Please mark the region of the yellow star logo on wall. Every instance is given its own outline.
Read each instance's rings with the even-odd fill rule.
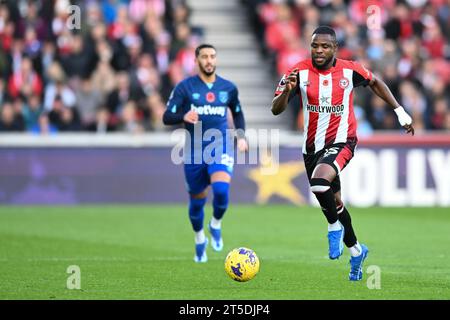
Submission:
[[[267,156],[261,162],[261,166],[250,170],[247,176],[258,185],[258,192],[256,197],[256,201],[262,204],[267,203],[270,198],[274,195],[277,195],[288,200],[297,205],[301,205],[307,203],[297,188],[293,185],[293,180],[304,172],[305,172],[305,167],[303,163],[299,161],[293,161],[276,164],[271,157]],[[276,170],[266,170],[269,168],[276,168]]]

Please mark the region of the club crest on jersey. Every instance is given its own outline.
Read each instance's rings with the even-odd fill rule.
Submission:
[[[343,89],[346,89],[347,88],[349,84],[349,80],[346,78],[341,78],[339,82],[339,86]]]
[[[198,100],[200,98],[200,94],[198,93],[194,93],[193,92],[192,97],[194,100]]]
[[[206,100],[210,103],[214,102],[216,98],[214,93],[212,92],[208,92],[206,95]]]
[[[219,94],[219,98],[220,102],[225,104],[226,102],[227,104],[228,98],[228,92],[224,91],[220,91]]]

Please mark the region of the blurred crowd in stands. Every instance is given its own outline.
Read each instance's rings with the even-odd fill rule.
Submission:
[[[27,131],[37,133],[71,131],[89,131],[104,132],[115,131],[138,132],[162,130],[162,115],[165,110],[165,103],[174,85],[194,71],[194,49],[201,41],[202,29],[189,24],[190,10],[184,0],[82,0],[78,1],[60,0],[1,0],[0,8],[0,131]]]
[[[81,131],[108,132],[113,131],[138,132],[164,130],[161,119],[172,88],[185,77],[195,73],[194,50],[203,37],[203,28],[189,24],[190,8],[184,0],[0,0],[0,131],[26,131],[36,133],[52,133],[66,131]],[[397,98],[413,117],[417,130],[450,130],[450,40],[450,6],[447,0],[254,0],[239,0],[249,13],[249,24],[253,26],[263,54],[270,62],[277,77],[297,61],[308,57],[311,33],[318,25],[327,24],[336,30],[340,48],[338,57],[357,60],[384,78]],[[354,99],[361,134],[370,134],[375,130],[399,128],[394,114],[383,101],[366,90],[358,89]],[[301,113],[296,111],[292,128],[301,130],[303,125]],[[294,100],[292,110],[298,110],[298,102]],[[376,18],[377,10],[372,5],[379,9],[380,22]]]
[[[335,29],[339,46],[338,58],[357,60],[384,79],[398,100],[412,116],[416,130],[450,130],[450,2],[446,0],[310,0],[244,0],[252,25],[261,45],[262,52],[270,61],[277,78],[298,61],[309,57],[311,33],[319,25],[329,25]],[[372,94],[371,90],[357,88],[355,95],[355,111],[358,118],[360,134],[370,135],[374,130],[389,130],[400,129],[396,117],[384,101]],[[295,114],[293,127],[303,129],[302,112]],[[292,102],[292,110],[298,110],[298,100]]]

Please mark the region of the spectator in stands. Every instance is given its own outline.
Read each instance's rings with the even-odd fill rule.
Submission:
[[[164,16],[166,9],[165,0],[130,0],[128,7],[129,13],[130,18],[136,23],[142,23],[144,20],[147,12],[153,12],[158,19],[160,19]]]
[[[33,94],[42,95],[43,85],[41,78],[33,69],[32,62],[28,57],[21,58],[20,68],[14,72],[11,76],[9,80],[8,87],[8,91],[12,98],[15,98],[20,95],[27,97]]]
[[[4,4],[0,4],[0,31],[1,49],[8,51],[10,50],[13,42],[13,40],[15,29],[15,24],[10,19],[10,15],[9,8]]]
[[[8,95],[6,90],[5,89],[5,84],[3,80],[4,79],[0,79],[0,106],[8,99]]]
[[[137,110],[136,103],[133,101],[128,101],[122,110],[121,115],[119,129],[124,132],[136,134],[141,133],[145,130],[144,129],[140,122],[138,121],[137,114]]]
[[[273,53],[278,54],[282,50],[286,48],[288,39],[292,39],[294,37],[299,38],[300,34],[300,29],[298,24],[294,20],[290,9],[287,4],[281,4],[276,7],[276,19],[268,23],[266,34],[266,42],[270,51]]]
[[[111,122],[111,115],[108,109],[104,107],[102,107],[97,110],[96,115],[96,123],[87,128],[90,132],[91,131],[95,132],[99,134],[103,134],[109,132],[115,131],[115,127]]]
[[[25,122],[26,130],[29,131],[37,125],[38,125],[40,115],[41,115],[42,111],[42,107],[41,100],[39,95],[31,95],[28,99],[27,103],[25,103],[22,109],[22,114]]]
[[[281,75],[288,69],[298,61],[302,60],[309,56],[309,52],[303,45],[300,39],[294,36],[292,39],[287,38],[287,43],[286,47],[279,52],[277,69],[278,75]]]
[[[95,69],[92,73],[92,86],[98,89],[101,93],[103,98],[106,99],[107,95],[112,91],[113,91],[116,85],[116,77],[115,70],[112,68],[111,63],[113,55],[112,49],[106,40],[101,39],[97,41],[96,46],[96,52],[99,59],[97,65]]]
[[[86,43],[81,34],[75,34],[70,38],[71,43],[68,54],[64,55],[61,59],[62,65],[66,74],[67,74],[68,78],[77,77],[84,78],[82,77],[90,76],[91,71],[94,69],[94,48],[87,47],[85,43]]]
[[[144,123],[144,127],[148,130],[157,130],[159,131],[168,129],[163,125],[162,120],[166,107],[162,100],[162,97],[156,92],[151,95],[147,97],[147,100],[145,105],[146,107],[143,112]]]
[[[107,107],[111,115],[111,123],[114,125],[118,124],[121,112],[127,102],[134,99],[135,95],[131,91],[129,77],[127,73],[123,71],[123,72],[118,73],[116,77],[117,81],[117,88],[111,92],[107,98]]]
[[[180,51],[188,45],[189,39],[191,36],[191,30],[189,25],[185,23],[181,23],[176,26],[175,30],[175,34],[173,40],[172,40],[170,56],[172,61],[175,57],[176,57]]]
[[[23,122],[23,117],[19,114],[15,113],[13,106],[11,103],[4,103],[0,111],[0,131],[24,131],[25,127],[24,120]]]
[[[442,98],[439,98],[434,101],[432,113],[431,118],[431,127],[432,129],[441,130],[445,129],[446,125],[446,119],[447,115],[450,111],[448,107],[448,102],[445,98],[441,97]]]
[[[447,111],[446,115],[444,128],[447,130],[450,130],[450,111]]]
[[[87,128],[93,125],[96,121],[96,112],[99,107],[104,104],[104,99],[101,93],[97,88],[93,86],[89,78],[83,78],[80,82],[76,91],[76,108],[79,113],[82,127]]]
[[[156,91],[160,91],[160,84],[161,86],[158,70],[155,68],[152,56],[149,54],[142,54],[139,58],[139,60],[136,67],[131,70],[131,84],[135,92],[139,94],[139,98],[143,98],[150,95]]]
[[[54,65],[58,64],[56,67],[60,69],[55,71],[61,73],[63,73],[62,68],[59,68],[60,66],[56,61],[56,47],[53,42],[49,41],[48,41],[43,44],[41,55],[38,63],[40,68],[39,69],[40,74],[42,74],[44,84],[48,84],[51,80],[48,73],[50,68]]]
[[[31,128],[30,132],[34,134],[45,135],[54,134],[58,132],[57,127],[50,123],[48,116],[46,113],[42,113],[39,117],[38,123],[33,127]]]
[[[54,83],[49,83],[45,89],[44,102],[44,107],[45,111],[49,112],[53,109],[56,98],[59,97],[62,101],[66,107],[74,107],[76,103],[76,97],[74,92],[66,83],[64,78],[57,78]]]
[[[58,130],[62,132],[67,131],[73,132],[75,131],[79,131],[82,129],[82,125],[81,125],[79,116],[76,108],[73,108],[63,107],[61,111],[60,116],[58,128]]]
[[[24,9],[20,11],[22,15],[17,24],[17,37],[24,39],[26,34],[26,30],[34,30],[38,40],[42,41],[48,38],[48,29],[49,31],[48,23],[39,15],[39,11],[42,7],[42,1],[37,0],[35,1],[26,1],[26,4],[22,8]]]

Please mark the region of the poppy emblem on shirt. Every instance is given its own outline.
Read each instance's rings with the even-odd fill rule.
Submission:
[[[347,88],[349,84],[349,80],[346,78],[341,78],[339,82],[339,86],[343,89],[346,89]]]
[[[215,96],[213,92],[208,92],[206,95],[206,100],[210,103],[214,102],[215,100]]]
[[[326,78],[323,82],[323,86],[328,86],[329,82]]]

